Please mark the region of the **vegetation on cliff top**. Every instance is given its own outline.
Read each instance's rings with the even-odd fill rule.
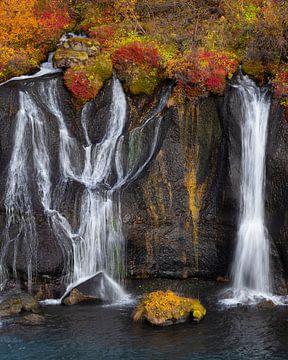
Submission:
[[[20,75],[34,70],[47,56],[47,52],[54,48],[60,36],[63,32],[67,31],[75,25],[74,21],[71,17],[68,2],[60,0],[4,0],[0,2],[0,82],[5,80],[10,77]]]
[[[133,316],[134,321],[145,320],[154,325],[164,325],[176,323],[182,320],[188,320],[190,316],[197,321],[201,320],[206,315],[206,311],[198,299],[195,299],[179,296],[169,290],[167,291],[157,291],[147,294],[139,303],[134,311]]]
[[[231,77],[240,63],[245,72],[252,76],[261,84],[271,81],[277,95],[284,106],[288,106],[287,76],[288,32],[288,9],[287,2],[283,0],[235,0],[232,5],[230,0],[185,0],[178,2],[167,0],[154,1],[150,0],[68,0],[62,1],[28,0],[6,1],[0,3],[0,30],[4,29],[0,36],[0,81],[10,76],[29,71],[38,65],[61,34],[69,29],[79,32],[84,32],[99,45],[100,51],[88,59],[71,64],[65,75],[66,85],[80,101],[85,102],[97,94],[106,78],[111,75],[112,65],[126,88],[136,95],[143,93],[150,95],[162,80],[168,77],[176,80],[175,97],[179,100],[186,98],[195,99],[210,93],[222,94],[225,86],[225,79]],[[105,75],[101,74],[92,63],[100,65],[100,61],[104,61]]]

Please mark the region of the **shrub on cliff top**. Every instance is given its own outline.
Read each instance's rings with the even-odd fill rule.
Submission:
[[[90,60],[87,64],[83,65],[76,65],[70,68],[65,72],[64,77],[65,84],[79,102],[81,104],[91,100],[96,96],[102,87],[105,80],[109,79],[112,75],[112,63],[109,57],[105,55],[100,55],[95,58]]]
[[[222,94],[225,88],[225,81],[226,77],[231,77],[238,67],[238,63],[234,54],[217,52],[210,52],[203,50],[190,52],[181,58],[175,59],[170,61],[167,71],[169,76],[176,78],[176,87],[175,91],[180,95],[185,96],[191,99],[196,97],[207,96],[209,92],[216,94]]]
[[[124,82],[124,86],[129,89],[130,92],[135,95],[144,94],[151,95],[161,79],[161,72],[160,57],[157,49],[149,44],[138,42],[133,42],[124,45],[117,49],[112,55],[112,61],[115,69],[120,79]]]
[[[0,81],[4,80],[9,77],[34,70],[46,56],[49,49],[58,39],[63,30],[67,30],[73,23],[68,11],[67,1],[55,0],[50,1],[46,0],[6,0],[0,2],[0,66],[1,70],[0,75]]]

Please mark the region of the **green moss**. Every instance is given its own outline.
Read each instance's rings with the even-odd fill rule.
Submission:
[[[63,60],[63,59],[72,60],[72,59],[77,61],[78,62],[83,62],[88,60],[88,55],[86,52],[82,51],[75,51],[71,49],[68,49],[60,48],[58,49],[57,49],[54,55],[54,61],[57,63]]]
[[[87,67],[88,67],[88,72],[91,74],[97,75],[102,81],[108,80],[112,75],[113,71],[113,67],[111,59],[108,54],[100,54],[100,55],[90,61]]]
[[[242,67],[243,72],[250,76],[252,76],[256,79],[262,81],[263,81],[265,74],[265,68],[262,63],[258,62],[247,62],[243,64]]]
[[[143,73],[139,75],[134,77],[132,76],[131,82],[127,84],[131,93],[134,95],[146,94],[147,96],[152,95],[154,91],[160,80],[156,75],[154,75],[150,76]]]

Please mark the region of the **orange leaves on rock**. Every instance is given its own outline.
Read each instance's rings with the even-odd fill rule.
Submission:
[[[35,69],[44,58],[51,42],[57,40],[62,31],[72,24],[65,1],[57,0],[1,0],[0,7],[0,81],[14,75],[18,75]]]
[[[16,48],[22,47],[34,41],[39,34],[40,29],[39,27],[39,23],[33,14],[35,8],[36,0],[5,0],[0,2],[0,44],[3,46],[10,46]]]

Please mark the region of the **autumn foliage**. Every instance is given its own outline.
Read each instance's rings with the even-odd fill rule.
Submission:
[[[47,56],[47,52],[58,39],[62,32],[67,30],[73,23],[68,11],[68,7],[65,3],[65,1],[57,0],[48,1],[44,0],[1,0],[0,6],[0,82],[9,77],[30,71],[36,68]]]
[[[144,296],[137,306],[133,314],[133,320],[137,321],[146,319],[150,324],[163,326],[166,322],[177,323],[178,320],[191,317],[197,321],[201,320],[206,314],[206,309],[202,305],[198,299],[189,298],[180,296],[169,290],[167,291],[158,291],[152,292]]]
[[[187,0],[178,1],[163,0],[159,1],[147,0],[0,0],[0,82],[13,76],[36,70],[39,65],[47,56],[48,51],[53,50],[61,34],[72,29],[77,33],[85,32],[91,41],[97,41],[98,51],[73,65],[65,75],[65,83],[75,96],[83,102],[91,98],[98,93],[103,83],[112,73],[112,64],[126,90],[135,95],[144,94],[151,95],[160,82],[165,78],[172,78],[176,81],[175,93],[182,98],[195,99],[212,93],[221,95],[225,87],[225,81],[236,71],[238,64],[242,64],[242,70],[256,80],[260,86],[271,80],[276,95],[284,106],[288,107],[287,92],[287,83],[288,43],[287,39],[288,17],[287,0],[236,0],[232,2],[228,0],[213,0],[202,1]]]
[[[175,78],[176,80],[176,87],[175,92],[179,95],[183,95],[191,99],[207,95],[211,92],[217,94],[222,94],[225,88],[226,81],[226,77],[231,77],[236,70],[237,70],[238,64],[236,57],[232,54],[200,50],[190,52],[183,57],[171,61],[168,70],[170,77]]]
[[[112,57],[113,65],[119,77],[132,94],[137,95],[142,94],[151,95],[161,79],[161,58],[157,49],[148,43],[136,41],[124,45],[113,52]]]

